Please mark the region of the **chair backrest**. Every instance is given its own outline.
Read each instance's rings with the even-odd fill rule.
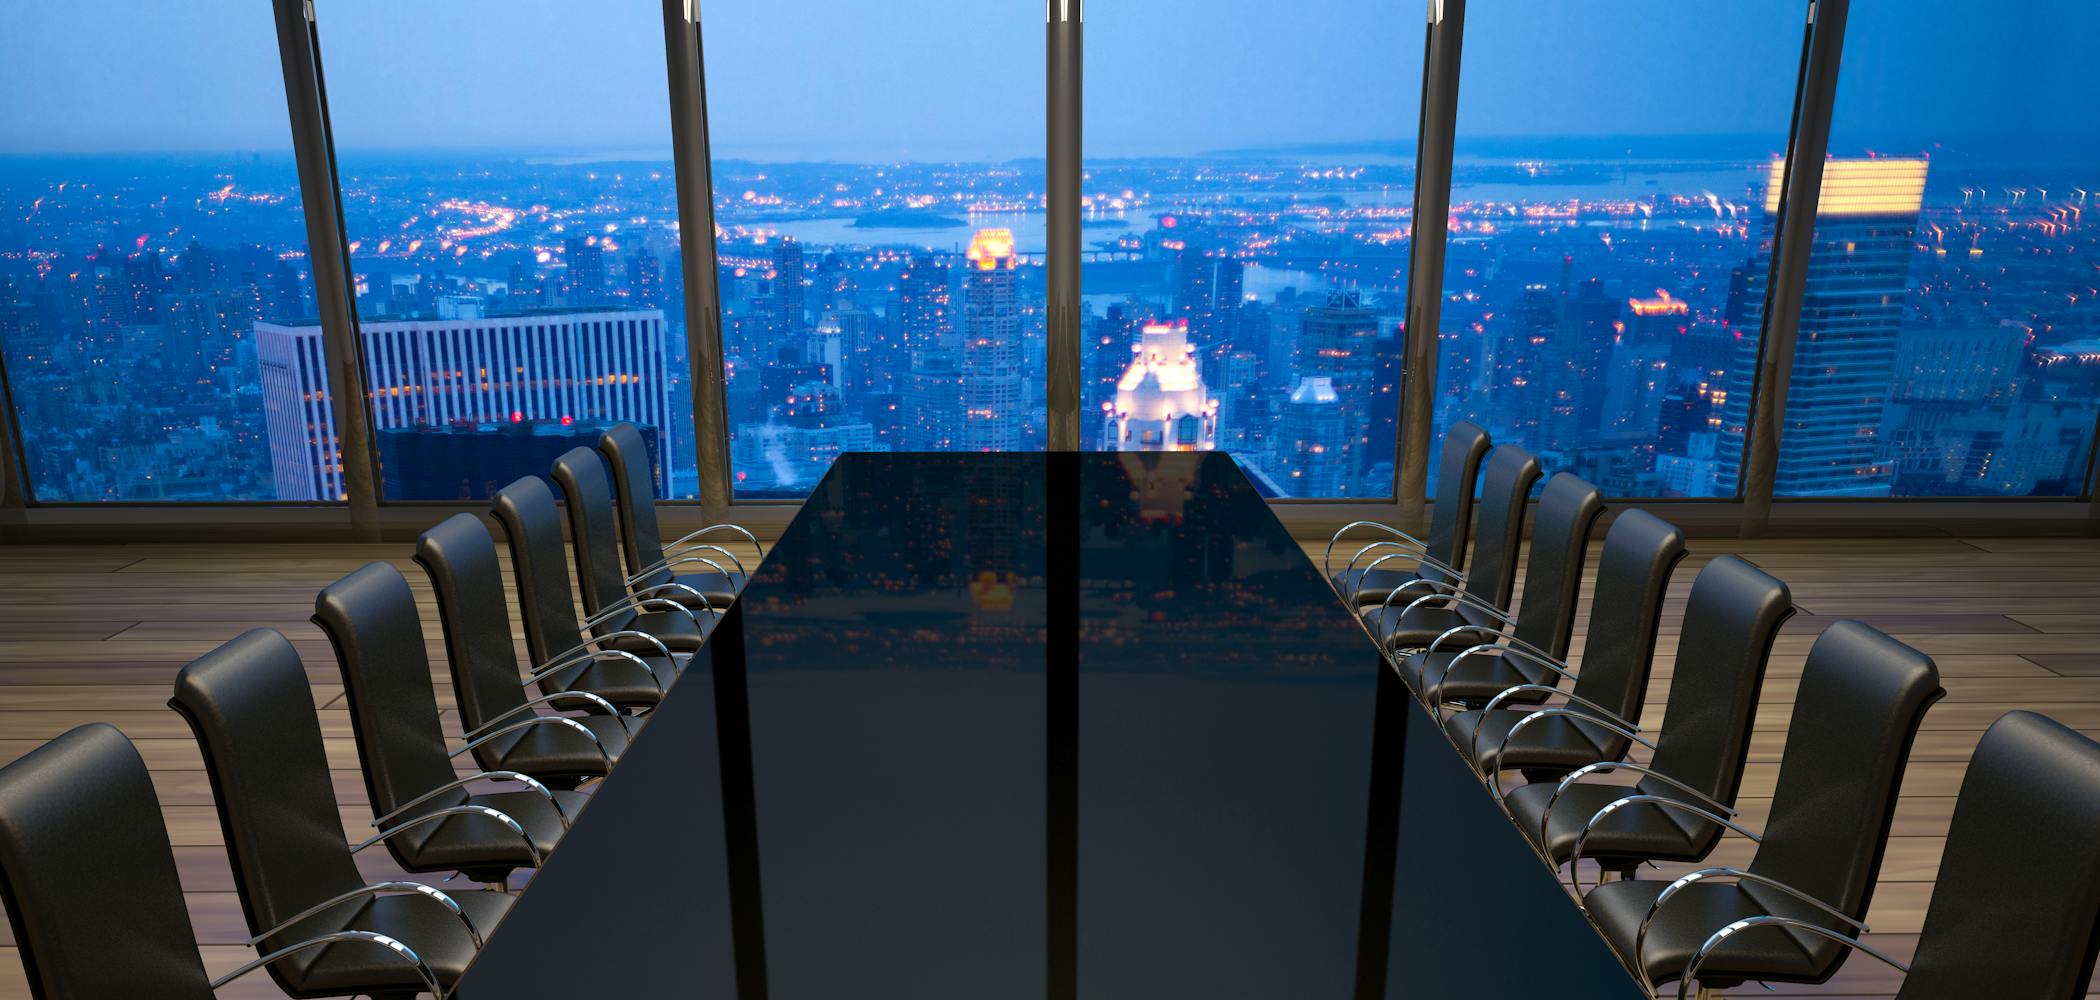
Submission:
[[[594,614],[624,599],[628,594],[617,540],[611,490],[603,459],[592,449],[577,447],[559,456],[552,465],[552,479],[563,495],[579,590],[586,613]]]
[[[1945,694],[1934,662],[1923,653],[1859,621],[1839,621],[1827,627],[1811,648],[1797,694],[1763,841],[1749,869],[1801,889],[1859,919],[1865,916],[1882,860],[1901,782],[1912,745],[1928,707]]]
[[[375,815],[383,815],[456,778],[447,750],[415,597],[401,573],[389,564],[373,562],[325,587],[316,597],[313,621],[328,635],[339,663],[368,796]],[[462,791],[452,801],[436,802],[432,808],[457,804],[467,797]]]
[[[1538,458],[1513,443],[1496,446],[1487,460],[1484,474],[1478,532],[1468,574],[1467,592],[1505,611],[1510,605],[1530,492],[1542,474]]]
[[[160,809],[147,769],[130,740],[112,726],[96,723],[75,728],[0,769],[0,893],[32,994],[38,1000],[101,1000],[114,997],[151,997],[157,1000],[212,1000]]]
[[[1481,463],[1491,445],[1490,435],[1471,421],[1460,421],[1448,430],[1441,447],[1437,470],[1438,486],[1426,540],[1428,554],[1459,570],[1464,568]]]
[[[523,705],[526,699],[521,683],[498,554],[488,528],[475,515],[463,513],[452,516],[418,537],[414,558],[431,580],[442,626],[456,703],[466,730],[472,730]]]
[[[365,884],[346,845],[313,696],[297,651],[280,632],[263,627],[245,632],[185,666],[177,676],[170,705],[187,720],[199,744],[215,800],[236,885],[250,933],[261,932],[310,907]],[[291,942],[265,941],[266,949]]]
[[[1584,699],[1598,703],[1627,721],[1639,722],[1650,678],[1664,602],[1674,570],[1688,552],[1684,536],[1677,527],[1640,509],[1622,511],[1610,527],[1601,553],[1575,693]]]
[[[609,466],[617,491],[617,512],[620,536],[628,574],[636,573],[663,560],[664,554],[656,509],[655,463],[650,459],[646,438],[633,423],[623,422],[603,432],[598,441],[598,448]]]
[[[1684,615],[1663,726],[1650,766],[1724,803],[1733,804],[1747,755],[1763,678],[1778,629],[1794,613],[1788,585],[1735,556],[1723,555],[1706,564],[1693,583]],[[1679,792],[1660,782],[1643,781],[1642,793],[1674,796]]]
[[[1526,565],[1523,599],[1517,613],[1516,636],[1564,659],[1571,636],[1591,534],[1604,506],[1601,493],[1594,485],[1570,473],[1558,473],[1549,480],[1541,496],[1533,522],[1532,539]]]
[[[506,533],[530,661],[540,665],[575,645],[580,640],[581,624],[577,614],[564,545],[561,517],[551,489],[540,477],[528,476],[515,481],[497,492],[492,509]]]
[[[2021,710],[2002,716],[1982,737],[1962,782],[1910,972],[1897,1000],[1956,1000],[1978,997],[2066,1000],[2085,997],[2100,944],[2100,785],[2100,745],[2051,719]]]

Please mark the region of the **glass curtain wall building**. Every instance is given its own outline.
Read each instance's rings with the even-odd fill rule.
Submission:
[[[824,0],[790,4],[721,4],[708,7],[703,38],[732,495],[740,499],[800,498],[845,451],[988,451],[1041,449],[1045,441],[1044,134],[1041,9],[1026,5],[944,0],[915,4],[908,17],[884,5]]]
[[[334,439],[325,361],[316,343],[279,351],[264,348],[257,330],[313,315],[313,281],[274,31],[266,7],[243,8],[252,16],[219,20],[210,45],[166,46],[165,39],[191,36],[194,11],[157,2],[10,5],[0,23],[0,234],[0,336],[28,491],[36,502],[343,500],[340,466],[316,468],[293,489],[275,475],[271,455],[276,448],[311,449]],[[107,71],[114,67],[152,67],[150,78]],[[164,91],[152,79],[177,81]]]
[[[664,49],[676,2],[318,0],[312,11],[327,82],[319,115],[298,101],[300,151],[334,158],[336,188],[301,191],[273,17],[294,5],[221,0],[193,10],[127,0],[88,11],[44,2],[0,8],[0,355],[26,504],[78,503],[467,501],[622,420],[645,426],[665,497],[795,500],[846,450],[1006,450],[1044,447],[1051,338],[1076,336],[1082,447],[1229,451],[1272,498],[1384,502],[1425,483],[1434,467],[1398,468],[1397,446],[1467,418],[1624,498],[1752,499],[1904,498],[2087,498],[2100,406],[2100,237],[2085,213],[2100,178],[2100,86],[2064,40],[2100,34],[2100,9],[2084,0],[2043,0],[1978,12],[1953,0],[1849,0],[1826,160],[1819,203],[1802,288],[1770,288],[1791,122],[1833,97],[1800,93],[1806,0],[1533,0],[1437,5],[1464,40],[1459,80],[1424,93],[1420,9],[1354,0],[1095,3],[1086,11],[1083,134],[1046,136],[1042,22],[1036,6],[932,0],[899,10],[846,1],[707,6],[700,76]],[[356,326],[324,337],[306,223],[339,206],[346,275]],[[1455,115],[1449,226],[1416,231],[1418,123]],[[1048,211],[1079,221],[1077,329],[1047,330]],[[685,225],[709,231],[718,265],[689,317],[680,236]],[[378,475],[368,492],[336,421],[361,406]],[[1415,301],[1408,270],[1418,245],[1445,253],[1434,302]],[[672,142],[672,88],[707,103],[684,149]],[[1046,162],[1082,169],[1078,203],[1048,204]],[[1791,351],[1786,393],[1758,399],[1759,357]],[[1777,416],[1777,456],[1745,446],[1754,422]],[[695,408],[694,379],[722,379],[724,406]],[[1767,317],[1767,300],[1799,295],[1799,317]],[[1403,379],[1408,346],[1438,363]]]
[[[393,0],[321,0],[317,11],[355,294],[362,371],[384,498],[392,500],[481,500],[520,475],[544,474],[553,458],[623,420],[642,426],[658,457],[659,495],[687,499],[697,494],[692,402],[660,6],[647,0],[622,0],[585,7],[548,0],[451,0],[438,4]],[[320,338],[319,325],[271,324],[259,328],[265,352],[290,351]],[[334,461],[327,449],[285,455],[272,448],[282,481]]]
[[[1733,497],[1735,458],[1740,454],[1743,394],[1729,391],[1755,371],[1756,310],[1769,264],[1768,167],[1785,154],[1802,50],[1804,6],[1796,0],[1631,0],[1578,6],[1546,0],[1517,0],[1469,6],[1460,91],[1435,390],[1434,435],[1463,418],[1541,454],[1551,468],[1576,472],[1616,497]],[[1566,44],[1568,39],[1609,35],[1605,49]]]
[[[1420,102],[1420,11],[1392,4],[1337,0],[1282,5],[1251,0],[1094,4],[1087,12],[1081,340],[1081,443],[1102,450],[1228,450],[1267,495],[1294,498],[1390,498],[1393,494],[1413,206],[1414,140]]]

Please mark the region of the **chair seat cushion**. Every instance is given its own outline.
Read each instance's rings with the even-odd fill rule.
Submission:
[[[447,988],[456,983],[476,954],[473,938],[458,914],[427,896],[409,893],[374,897],[343,904],[298,924],[265,944],[277,948],[333,931],[352,929],[376,932],[397,939],[423,959]],[[327,945],[289,957],[273,967],[295,995],[321,997],[376,993],[408,995],[427,990],[414,968],[394,952],[370,943],[348,942]],[[440,889],[456,902],[485,941],[517,898],[509,893],[446,887]]]
[[[601,777],[609,771],[608,756],[615,763],[627,747],[630,734],[640,729],[644,721],[635,717],[598,714],[566,717],[596,735],[597,745],[569,726],[556,724],[533,725],[492,741],[477,750],[477,757],[491,770],[513,770],[539,778]],[[507,722],[525,721],[522,715]]]
[[[654,708],[677,677],[677,665],[656,653],[634,653],[638,658],[648,664],[648,668],[627,659],[610,659],[594,661],[551,675],[543,680],[541,687],[545,694],[571,690],[592,692],[623,710]],[[592,705],[579,700],[575,704],[555,703],[555,707],[566,710],[587,710]]]
[[[1493,623],[1482,613],[1439,605],[1427,605],[1407,610],[1398,604],[1388,607],[1374,605],[1360,610],[1373,633],[1382,635],[1389,649],[1419,649],[1428,645],[1451,628],[1462,626],[1490,628]]]
[[[1621,868],[1649,860],[1694,862],[1702,859],[1718,838],[1718,826],[1693,818],[1687,823],[1679,812],[1639,803],[1619,809],[1604,818],[1584,843],[1584,859],[1604,861],[1609,867]],[[1513,789],[1504,802],[1520,831],[1556,863],[1563,863],[1571,856],[1582,830],[1596,813],[1619,798],[1642,793],[1636,788],[1593,779],[1571,786],[1554,802],[1555,782],[1540,782]],[[1549,801],[1553,801],[1548,828],[1540,833]]]
[[[1544,683],[1553,675],[1546,669],[1521,658],[1476,654],[1458,662],[1459,654],[1473,644],[1458,637],[1447,641],[1434,652],[1418,651],[1401,660],[1400,673],[1426,698],[1433,694],[1442,702],[1484,703],[1513,686]],[[1534,704],[1548,697],[1542,692],[1519,692],[1504,704]]]
[[[430,804],[430,812],[449,804],[481,806],[500,811],[520,824],[532,841],[530,849],[516,831],[490,817],[459,814],[428,824],[389,842],[398,859],[409,872],[458,871],[480,872],[533,866],[552,851],[566,831],[565,820],[572,823],[590,797],[576,792],[555,791],[553,801],[533,790],[491,792]]]
[[[1594,762],[1619,759],[1626,751],[1630,742],[1609,730],[1570,716],[1548,715],[1521,728],[1503,751],[1504,742],[1516,725],[1532,713],[1498,708],[1491,712],[1476,710],[1457,713],[1446,720],[1447,731],[1460,749],[1483,772],[1522,769],[1528,773],[1545,772],[1564,774]]]
[[[1766,914],[1809,920],[1840,931],[1847,929],[1826,915],[1780,891],[1755,884],[1717,880],[1695,883],[1673,894],[1641,942],[1641,959],[1652,984],[1678,981],[1700,946],[1713,934],[1737,919]],[[1712,952],[1701,966],[1701,980],[1722,987],[1750,980],[1819,983],[1829,978],[1841,963],[1844,948],[1826,939],[1781,927],[1762,927],[1737,933]],[[1585,898],[1592,919],[1621,955],[1631,957],[1640,925],[1669,879],[1612,882],[1598,887]]]
[[[1405,569],[1383,568],[1367,571],[1336,572],[1334,579],[1338,590],[1354,585],[1353,601],[1358,607],[1376,605],[1385,601],[1394,589],[1416,579],[1446,582],[1451,579],[1448,574],[1427,566]],[[1425,587],[1418,596],[1428,593]],[[1366,562],[1376,561],[1367,557]]]
[[[733,571],[726,573],[708,572],[680,573],[675,577],[663,577],[653,580],[653,584],[674,583],[681,587],[696,591],[705,598],[704,602],[683,590],[673,589],[651,592],[650,596],[661,597],[672,600],[696,611],[711,610],[718,613],[724,611],[748,583],[748,575]]]
[[[604,634],[616,631],[640,631],[655,637],[673,653],[692,653],[699,649],[720,616],[701,612],[674,611],[666,609],[627,614],[606,623],[601,630]],[[655,646],[645,640],[632,637],[620,637],[610,641],[611,647],[637,653],[655,650]]]

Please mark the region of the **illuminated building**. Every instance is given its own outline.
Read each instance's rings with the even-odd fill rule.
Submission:
[[[803,251],[800,242],[792,238],[786,238],[775,246],[773,254],[773,304],[776,311],[775,326],[781,335],[791,337],[800,333],[805,326],[805,276]]]
[[[588,305],[600,303],[606,295],[606,273],[603,251],[595,237],[569,237],[564,240],[564,259],[567,270],[568,304],[573,305]]]
[[[497,313],[471,318],[370,321],[360,324],[361,348],[373,433],[394,429],[569,420],[630,423],[659,429],[668,425],[663,320],[660,310],[599,309]],[[329,402],[319,325],[255,324],[273,481],[279,500],[335,500],[345,495],[337,432]]]
[[[963,421],[960,449],[970,451],[1015,451],[1020,449],[1023,395],[1020,320],[1015,271],[1017,264],[1012,231],[1003,229],[978,229],[966,253],[964,320],[964,340],[961,353]]]
[[[1894,484],[1895,464],[1886,457],[1882,428],[1893,382],[1911,261],[1929,161],[1910,159],[1833,159],[1825,164],[1774,481],[1776,496],[1887,496]],[[1724,491],[1736,488],[1756,366],[1756,339],[1746,337],[1731,370],[1722,421],[1726,436],[1716,453],[1721,465],[1718,480]],[[1747,329],[1762,329],[1764,286],[1772,258],[1769,235],[1752,263],[1744,310]],[[1765,202],[1767,234],[1777,221],[1784,163],[1772,163]]]
[[[1378,324],[1374,313],[1362,305],[1355,291],[1335,290],[1328,292],[1324,304],[1305,309],[1297,350],[1296,374],[1301,380],[1292,397],[1304,389],[1303,380],[1325,379],[1326,392],[1335,396],[1339,422],[1334,437],[1321,442],[1326,461],[1335,467],[1338,483],[1353,483],[1362,471],[1369,420],[1369,399],[1374,387],[1377,364]],[[1294,496],[1332,496],[1340,493],[1306,492],[1294,489]]]
[[[1350,494],[1348,469],[1335,459],[1334,451],[1348,419],[1340,397],[1328,376],[1302,377],[1284,405],[1278,447],[1283,483],[1290,496],[1313,497],[1342,496]]]
[[[1143,327],[1130,364],[1118,381],[1113,402],[1106,403],[1101,444],[1103,450],[1142,451],[1207,451],[1216,448],[1219,403],[1207,392],[1188,337],[1189,323],[1184,319],[1169,323],[1148,323]]]

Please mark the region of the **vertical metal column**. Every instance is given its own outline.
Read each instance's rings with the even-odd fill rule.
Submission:
[[[1402,522],[1424,519],[1438,359],[1438,340],[1466,0],[1429,0],[1420,113],[1404,366],[1396,473],[1395,497]]]
[[[1781,217],[1773,236],[1774,248],[1759,346],[1759,359],[1740,484],[1744,512],[1738,533],[1743,537],[1761,536],[1768,525],[1809,260],[1812,251],[1820,189],[1838,80],[1849,0],[1810,0],[1792,137],[1784,171]]]
[[[1047,372],[1047,447],[1053,451],[1081,451],[1079,410],[1082,381],[1079,318],[1081,279],[1082,68],[1083,0],[1047,0],[1047,230],[1048,258],[1046,262]]]
[[[341,199],[328,115],[319,43],[312,0],[273,0],[279,46],[318,312],[329,383],[329,402],[337,430],[336,452],[342,464],[353,533],[360,540],[379,541],[378,483],[364,399],[366,394],[360,355],[347,248],[340,212]]]
[[[705,508],[725,509],[731,501],[728,472],[725,376],[716,272],[716,246],[699,0],[663,0],[671,120],[674,149],[674,174],[680,223],[681,268],[686,300],[689,374],[694,396],[694,428],[700,501]]]

